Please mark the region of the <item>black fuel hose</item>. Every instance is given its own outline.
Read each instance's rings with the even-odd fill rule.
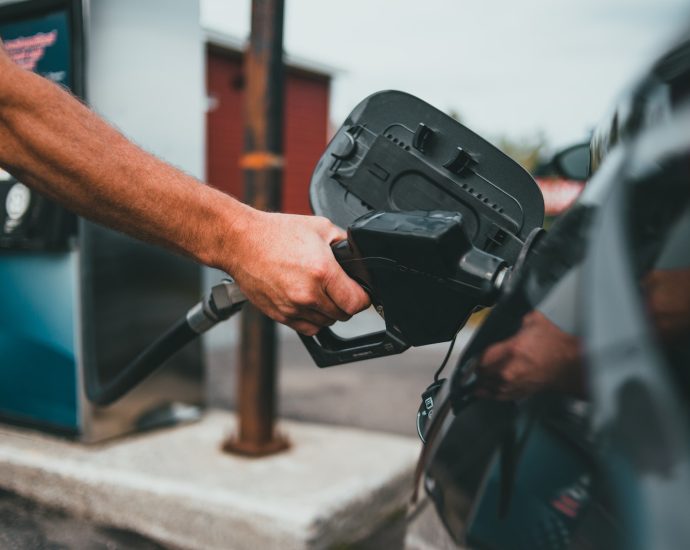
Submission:
[[[122,397],[158,369],[165,361],[190,342],[220,322],[229,318],[241,309],[246,299],[233,280],[228,279],[215,286],[207,296],[187,312],[186,316],[179,320],[145,349],[111,380],[103,384],[95,377],[86,377],[86,394],[89,400],[100,407],[111,404]]]

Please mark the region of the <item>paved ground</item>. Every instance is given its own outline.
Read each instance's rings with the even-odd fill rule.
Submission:
[[[37,505],[27,500],[0,490],[0,549],[5,550],[162,550],[163,547],[136,534],[116,529],[101,527],[84,520],[68,516],[58,511]]]
[[[0,549],[5,550],[175,550],[170,547],[163,546],[131,532],[95,525],[92,522],[69,516],[59,511],[44,507],[7,492],[0,490]],[[426,506],[421,514],[412,521],[412,527],[403,515],[396,516],[379,531],[368,538],[344,550],[393,550],[405,548],[409,550],[451,550],[456,549],[446,538],[430,506]]]
[[[130,532],[94,525],[92,522],[69,516],[59,511],[44,507],[10,493],[0,490],[0,549],[7,550],[174,550]],[[394,518],[377,533],[358,544],[352,546],[347,550],[382,550],[403,548],[407,525],[404,517],[399,516]]]
[[[312,422],[343,425],[416,437],[415,422],[420,394],[430,382],[447,349],[447,345],[438,345],[412,350],[397,356],[321,370],[315,367],[298,338],[292,332],[281,330],[280,412],[282,417]],[[0,492],[0,550],[115,549],[147,550],[164,548],[133,533],[110,529],[42,507],[5,492]],[[406,536],[408,549],[451,549],[429,506],[414,523],[414,531],[410,537],[408,521],[402,516],[394,517],[380,532],[354,546],[352,550],[403,549]],[[211,340],[209,388],[213,405],[232,408],[235,403],[236,326],[218,327]],[[378,328],[376,316],[364,315],[355,323],[339,328],[342,334],[351,335]],[[466,330],[462,332],[454,354],[454,359],[472,331]]]
[[[434,373],[446,354],[448,344],[440,344],[411,349],[399,355],[322,369],[316,367],[296,334],[286,329],[280,331],[280,344],[279,405],[281,417],[312,422],[349,426],[416,437],[415,421],[421,394],[432,381]],[[212,404],[233,409],[236,403],[236,372],[237,350],[228,344],[235,344],[237,330],[231,325],[217,328],[212,335],[208,392]],[[366,333],[380,328],[378,315],[366,312],[338,328],[342,336]],[[473,331],[466,327],[460,334],[446,372],[452,368],[454,361]]]
[[[280,333],[280,415],[285,418],[347,426],[417,437],[415,421],[421,394],[432,381],[434,373],[446,354],[449,344],[440,344],[411,349],[400,355],[323,369],[317,368],[294,332],[284,329]],[[403,515],[395,518],[378,533],[356,546],[353,550],[449,550],[458,548],[450,542],[431,505],[426,505],[411,523]],[[209,394],[213,403],[218,406],[233,408],[236,402],[236,370],[237,350],[233,347],[237,342],[238,327],[231,325],[217,328],[211,339]],[[339,335],[349,337],[382,329],[384,323],[370,310],[337,327]],[[459,333],[451,358],[443,374],[448,374],[473,332],[473,321]]]

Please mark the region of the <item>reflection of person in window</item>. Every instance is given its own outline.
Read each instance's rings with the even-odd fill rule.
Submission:
[[[674,345],[680,343],[690,336],[690,268],[671,270],[656,270],[649,273],[645,278],[643,284],[651,317],[661,339],[665,344]]]
[[[537,300],[538,308],[525,315],[520,328],[516,334],[487,348],[481,356],[477,370],[479,396],[505,400],[526,398],[540,391],[560,392],[580,397],[586,394],[586,384],[582,345],[579,337],[580,323],[577,318],[580,287],[580,262],[584,256],[584,246],[581,254],[576,255],[577,261],[558,274],[558,280],[546,295]],[[655,259],[649,261],[654,264],[641,279],[640,285],[647,308],[650,323],[656,331],[659,341],[668,351],[690,344],[690,248],[687,243],[690,236],[690,208],[686,207],[668,232]],[[560,228],[554,227],[548,239],[560,247],[579,243],[574,232],[563,231],[577,206],[560,221]],[[553,247],[546,256],[549,261],[564,254]]]
[[[584,392],[584,378],[580,363],[580,339],[563,331],[539,311],[534,310],[524,317],[521,329],[512,337],[491,346],[482,354],[477,372],[478,376],[477,396],[503,400],[514,400],[524,398],[546,389],[578,394]]]
[[[482,355],[478,371],[479,377],[478,396],[507,400],[524,398],[544,390],[558,391],[581,396],[585,390],[585,375],[581,363],[582,352],[579,338],[563,331],[540,311],[534,310],[524,317],[521,329],[512,337],[489,347]],[[663,344],[676,345],[690,338],[690,269],[674,270],[656,270],[649,273],[643,283],[651,319]]]
[[[582,362],[583,355],[580,339],[575,326],[562,326],[559,317],[563,309],[576,307],[573,298],[577,296],[577,283],[579,268],[575,268],[567,275],[539,307],[525,316],[520,330],[512,337],[488,347],[481,356],[478,368],[478,396],[506,400],[514,400],[528,397],[540,391],[554,391],[582,397],[586,392],[586,372]],[[667,348],[690,344],[690,266],[690,214],[687,210],[667,241],[656,263],[656,267],[643,277],[641,284],[651,323],[656,330],[660,342]]]

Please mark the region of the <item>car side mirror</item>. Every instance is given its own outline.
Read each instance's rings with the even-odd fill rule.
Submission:
[[[587,180],[590,174],[590,150],[589,143],[583,143],[566,148],[554,156],[552,163],[554,168],[558,175],[566,179],[581,181]]]

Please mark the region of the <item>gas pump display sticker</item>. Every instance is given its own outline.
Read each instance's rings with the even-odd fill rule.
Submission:
[[[64,86],[70,87],[72,80],[71,70],[69,19],[67,13],[63,11],[53,13],[15,22],[0,23],[0,37],[3,41],[4,48],[15,62],[26,69],[31,70]]]
[[[80,18],[75,15],[78,4],[75,0],[50,1],[38,0],[6,3],[0,2],[0,36],[3,48],[15,63],[48,79],[63,87],[74,91],[74,85],[81,82],[80,66],[81,38]],[[68,250],[69,237],[74,234],[76,225],[74,216],[47,198],[33,192],[6,172],[0,170],[0,252],[19,250]]]

